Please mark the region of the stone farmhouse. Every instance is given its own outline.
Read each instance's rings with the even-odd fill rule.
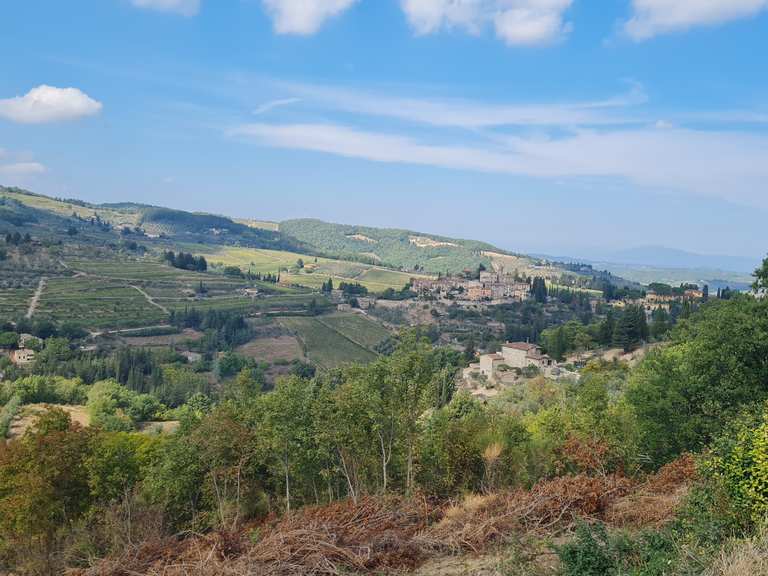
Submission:
[[[494,384],[503,383],[510,378],[514,379],[517,375],[515,369],[519,370],[530,367],[535,367],[546,373],[552,372],[556,367],[555,361],[547,355],[543,353],[539,347],[533,344],[521,342],[503,344],[500,353],[484,354],[479,357],[479,362],[471,364],[463,372],[463,380],[468,383],[481,376]]]
[[[26,365],[30,364],[34,361],[35,355],[35,351],[31,349],[23,348],[11,352],[10,358],[12,362],[17,365]]]

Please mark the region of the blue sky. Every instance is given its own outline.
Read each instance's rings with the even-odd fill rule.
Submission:
[[[768,249],[765,224],[768,213],[768,0],[177,0],[7,0],[0,7],[0,181],[53,195],[103,202],[128,200],[255,218],[315,217],[341,222],[397,227],[486,240],[508,249],[585,256],[638,245],[661,244],[699,252],[759,256]]]

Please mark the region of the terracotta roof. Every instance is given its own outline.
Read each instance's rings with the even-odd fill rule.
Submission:
[[[533,344],[521,342],[515,342],[511,343],[505,343],[502,347],[515,349],[517,350],[528,351],[537,349],[537,346]]]
[[[487,356],[494,360],[502,360],[504,359],[502,355],[493,353],[495,354],[488,354]]]

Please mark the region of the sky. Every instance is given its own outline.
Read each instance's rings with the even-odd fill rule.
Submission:
[[[3,0],[0,9],[0,182],[42,193],[97,202],[131,201],[258,219],[318,218],[344,223],[407,228],[430,233],[484,240],[509,250],[586,257],[643,245],[663,245],[696,252],[757,257],[768,251],[768,0],[66,0]]]

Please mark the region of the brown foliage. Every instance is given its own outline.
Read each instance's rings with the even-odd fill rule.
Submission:
[[[423,545],[439,549],[479,551],[492,544],[503,540],[512,534],[565,530],[579,517],[599,518],[611,501],[627,493],[632,485],[628,479],[618,476],[591,477],[583,475],[561,477],[538,483],[531,491],[522,490],[495,493],[487,496],[470,496],[460,503],[448,509],[441,521],[423,532],[418,539]]]
[[[562,446],[557,449],[556,471],[561,475],[569,470],[574,470],[578,473],[596,474],[605,472],[610,450],[606,443],[592,439],[586,440],[571,435]]]
[[[350,499],[321,506],[308,507],[281,518],[271,517],[250,532],[257,542],[251,543],[246,533],[221,533],[155,541],[127,550],[122,557],[104,561],[88,571],[76,573],[82,576],[222,576],[259,575],[272,576],[337,575],[348,572],[377,572],[392,573],[411,569],[436,552],[482,551],[497,543],[539,534],[553,534],[569,530],[577,518],[602,520],[612,524],[650,526],[665,522],[673,513],[670,497],[686,487],[695,473],[693,457],[683,456],[637,486],[621,475],[598,476],[570,475],[540,482],[530,490],[519,490],[470,496],[448,508],[421,498],[367,497],[354,504]]]
[[[125,553],[122,557],[104,561],[88,571],[70,573],[82,576],[201,575],[205,576],[259,574],[279,576],[310,575],[336,575],[349,570],[362,572],[377,571],[392,571],[414,567],[422,561],[423,551],[412,538],[431,521],[439,509],[423,499],[404,500],[396,497],[367,497],[355,504],[350,500],[340,501],[324,506],[308,507],[279,519],[273,518],[254,529],[253,534],[258,534],[257,542],[250,545],[244,534],[216,533],[179,540],[171,539],[144,544]]]
[[[421,552],[412,540],[414,535],[426,526],[435,513],[435,509],[425,499],[405,501],[399,498],[369,498],[362,499],[356,506],[349,500],[336,502],[326,506],[308,508],[284,518],[267,529],[261,540],[249,552],[249,560],[264,565],[300,566],[314,574],[337,574],[337,565],[362,570],[413,567],[419,562]]]
[[[645,528],[658,527],[670,521],[674,516],[677,507],[686,495],[690,484],[696,473],[696,464],[692,455],[685,454],[662,468],[625,497],[613,502],[606,513],[606,520],[609,524],[620,527],[628,527]]]

